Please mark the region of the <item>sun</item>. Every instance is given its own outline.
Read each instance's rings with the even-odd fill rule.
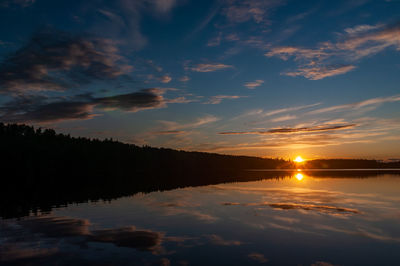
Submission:
[[[299,163],[305,162],[304,161],[304,160],[301,156],[297,156],[294,160],[294,162]]]

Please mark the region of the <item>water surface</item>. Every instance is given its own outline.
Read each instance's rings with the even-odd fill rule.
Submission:
[[[211,265],[397,265],[400,260],[400,175],[384,173],[364,179],[362,175],[347,177],[342,174],[339,178],[327,173],[322,177],[299,171],[287,177],[247,182],[239,182],[178,189],[160,192],[140,193],[110,201],[79,203],[16,219],[2,219],[0,223],[0,264],[11,265]]]

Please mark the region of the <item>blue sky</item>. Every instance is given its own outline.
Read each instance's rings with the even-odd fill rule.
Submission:
[[[317,1],[272,0],[268,1],[234,0],[207,1],[179,0],[56,1],[36,0],[6,0],[0,2],[1,37],[0,42],[0,119],[5,122],[23,123],[52,128],[77,136],[117,139],[124,142],[162,147],[223,153],[290,158],[300,154],[307,158],[376,158],[383,159],[400,158],[400,92],[399,88],[400,56],[400,1],[396,0]]]

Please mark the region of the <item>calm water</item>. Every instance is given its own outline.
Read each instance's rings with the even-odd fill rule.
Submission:
[[[78,204],[56,209],[49,213],[18,219],[0,220],[0,264],[9,265],[222,265],[349,265],[400,265],[400,179],[398,175],[388,174],[367,178],[315,178],[299,172],[288,178],[195,187],[145,194],[138,194],[109,202],[97,202]]]

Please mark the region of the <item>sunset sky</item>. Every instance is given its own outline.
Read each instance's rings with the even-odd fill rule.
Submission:
[[[304,158],[366,158],[389,159],[400,158],[400,0],[313,1],[277,0],[262,1],[242,0],[199,1],[191,0],[125,0],[107,1],[1,0],[0,8],[0,121],[24,123],[55,129],[59,132],[95,138],[111,138],[128,143],[200,151],[273,157],[294,158],[299,154]]]

